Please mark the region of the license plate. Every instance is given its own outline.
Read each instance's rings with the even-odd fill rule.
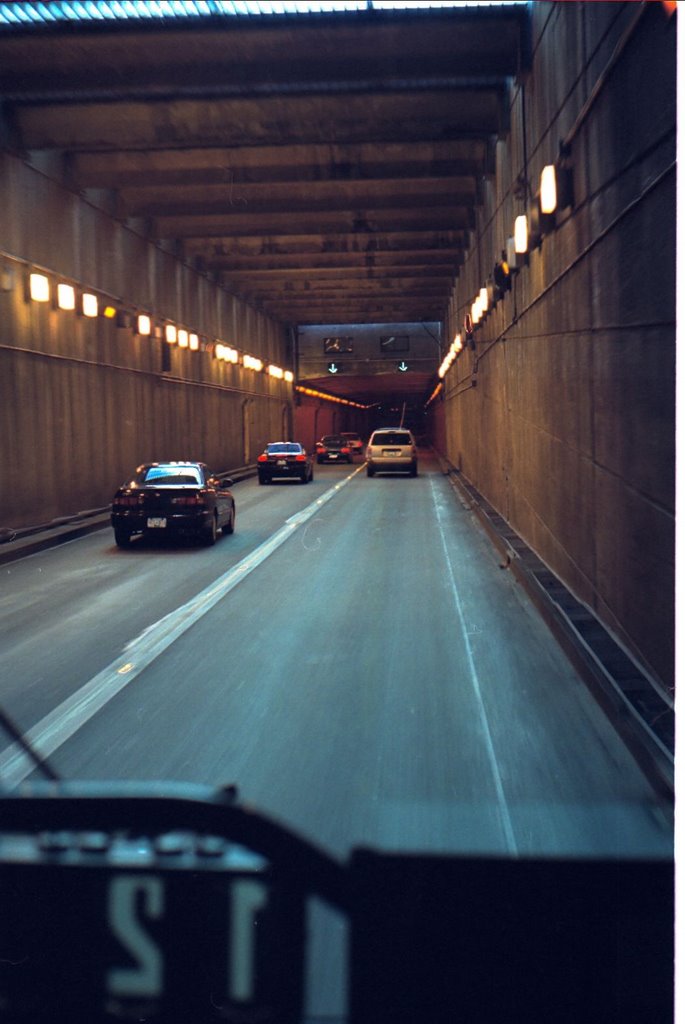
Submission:
[[[287,460],[283,459],[279,459],[278,461],[277,459],[277,466],[283,468],[287,467]]]
[[[337,459],[338,458],[338,454],[336,453],[329,453],[329,458],[333,459]]]
[[[400,455],[400,451],[396,449],[383,449],[382,455],[388,457],[395,457]]]
[[[167,521],[165,517],[148,517],[147,522],[147,528],[165,528],[167,525]]]

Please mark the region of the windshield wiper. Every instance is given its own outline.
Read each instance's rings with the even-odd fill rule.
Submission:
[[[43,759],[17,727],[9,716],[0,707],[0,724],[11,738],[15,742],[20,746],[23,751],[48,780],[53,781],[60,781],[60,778],[45,759]]]

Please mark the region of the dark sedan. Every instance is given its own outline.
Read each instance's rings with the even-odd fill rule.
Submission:
[[[326,435],[317,442],[316,449],[316,457],[318,463],[343,461],[349,463],[353,462],[352,453],[346,438],[341,435]]]
[[[258,459],[258,476],[260,484],[268,484],[275,478],[296,478],[306,484],[313,479],[313,461],[303,445],[297,442],[270,442]]]
[[[210,472],[205,464],[198,462],[156,462],[140,465],[131,480],[118,489],[112,501],[111,518],[116,544],[123,548],[128,546],[133,535],[191,535],[199,538],[210,546],[216,542],[220,530],[224,533],[233,533],[235,528],[235,503],[230,488],[233,482],[228,479],[221,480]]]

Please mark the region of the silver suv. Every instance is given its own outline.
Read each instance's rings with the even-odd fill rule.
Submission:
[[[382,472],[393,471],[409,472],[411,476],[417,476],[417,452],[415,440],[410,430],[403,428],[382,428],[374,431],[369,440],[366,451],[366,460],[367,476],[371,477],[378,471]]]

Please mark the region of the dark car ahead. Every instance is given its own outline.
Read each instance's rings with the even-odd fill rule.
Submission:
[[[260,484],[268,484],[275,478],[293,478],[300,479],[305,484],[313,479],[313,460],[302,444],[295,442],[270,442],[266,447],[263,453],[258,456],[258,476]]]
[[[202,462],[180,462],[149,463],[139,466],[131,480],[118,489],[112,501],[111,518],[116,544],[120,547],[127,547],[133,535],[193,535],[210,545],[215,543],[220,530],[224,533],[233,533],[235,526],[235,503],[230,488],[233,482],[228,479],[218,480]]]
[[[343,461],[343,462],[352,463],[352,452],[346,438],[341,435],[326,435],[317,442],[316,449],[316,457],[318,463]]]

